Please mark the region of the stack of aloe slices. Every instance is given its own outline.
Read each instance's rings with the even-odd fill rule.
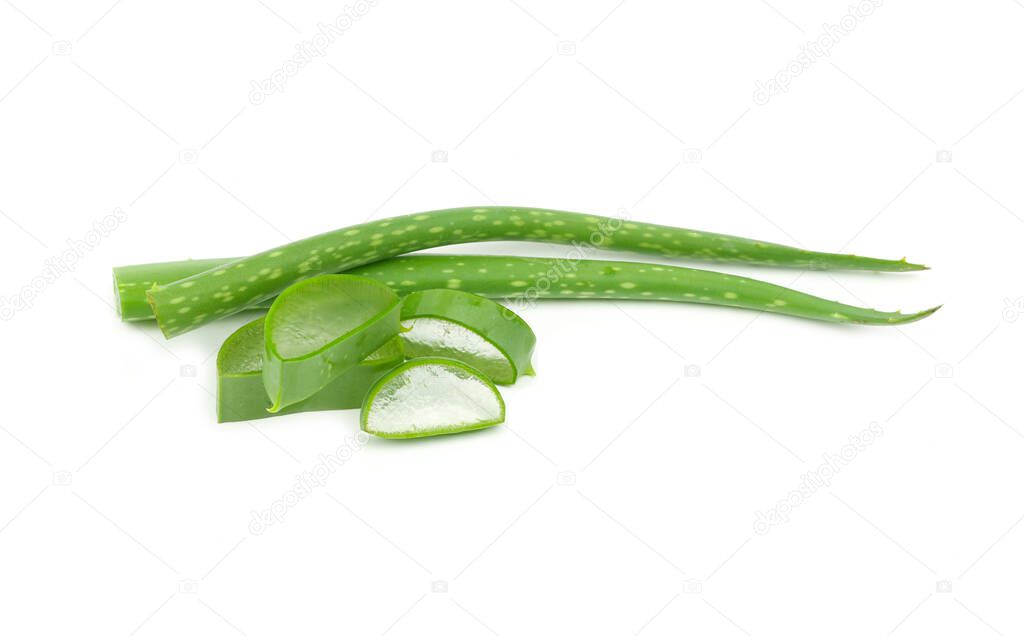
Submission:
[[[337,274],[318,276],[293,285],[276,299],[265,316],[245,324],[224,342],[218,356],[218,418],[220,422],[250,419],[304,411],[362,408],[361,427],[367,432],[385,438],[405,438],[461,432],[497,425],[505,420],[505,405],[494,383],[513,384],[521,374],[532,373],[531,358],[536,339],[530,327],[517,315],[491,300],[462,291],[443,289],[416,292],[401,300],[388,286],[365,277]]]
[[[518,315],[487,297],[517,301],[549,298],[675,301],[726,306],[843,324],[898,325],[925,318],[939,307],[906,315],[848,305],[757,280],[716,272],[659,264],[580,259],[580,245],[660,256],[809,269],[903,272],[928,269],[908,262],[812,251],[738,237],[570,212],[498,206],[449,209],[385,219],[321,234],[245,258],[196,260],[117,267],[113,270],[118,308],[124,321],[155,320],[168,338],[241,311],[270,308],[265,315],[242,326],[225,341],[218,356],[218,421],[238,421],[305,411],[362,408],[361,427],[383,438],[421,437],[483,428],[503,422],[506,408],[494,384],[514,384],[521,375],[532,375],[533,332]],[[574,245],[567,259],[452,255],[400,255],[435,246],[493,240],[526,240]]]

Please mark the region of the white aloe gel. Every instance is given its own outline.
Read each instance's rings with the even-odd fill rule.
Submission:
[[[515,372],[507,357],[490,342],[474,331],[452,321],[437,318],[423,317],[403,321],[403,327],[411,329],[401,335],[407,357],[434,356],[449,357],[466,363],[482,372],[486,376],[500,383],[512,383],[515,378]]]
[[[495,388],[485,379],[458,365],[441,361],[431,362],[413,362],[393,375],[381,381],[367,406],[368,411],[364,419],[364,430],[385,437],[412,437],[469,430],[499,423],[504,420],[504,406]]]

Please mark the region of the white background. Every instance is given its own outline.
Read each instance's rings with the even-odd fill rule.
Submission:
[[[791,81],[787,90],[759,106],[753,92],[850,11],[846,2],[786,0],[715,2],[481,0],[458,2],[383,0],[260,106],[249,102],[250,82],[266,78],[345,7],[339,2],[40,2],[0,1],[0,302],[9,307],[36,281],[30,308],[5,312],[0,341],[4,409],[0,419],[0,632],[15,634],[382,634],[451,633],[954,634],[1021,633],[1024,412],[1021,402],[1024,285],[1021,281],[1024,6],[1017,0],[885,2]],[[935,269],[917,274],[806,273],[750,268],[737,271],[848,302],[911,310],[945,303],[935,317],[900,328],[842,327],[726,309],[668,304],[561,302],[523,311],[538,334],[537,375],[506,391],[508,423],[489,432],[411,443],[371,440],[275,523],[252,534],[251,513],[269,508],[325,455],[354,440],[357,412],[323,413],[220,426],[214,422],[214,353],[238,318],[165,342],[153,327],[120,324],[111,307],[111,265],[251,253],[305,235],[394,214],[492,202],[614,214],[833,250],[924,261]],[[759,535],[753,524],[872,423],[880,431],[821,489],[795,499],[786,521]],[[58,277],[39,285],[44,268],[118,207],[127,218]],[[448,251],[561,255],[564,248],[494,243]]]

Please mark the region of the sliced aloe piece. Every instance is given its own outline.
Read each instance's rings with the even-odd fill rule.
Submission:
[[[400,338],[395,337],[354,367],[343,373],[320,391],[307,399],[273,413],[268,412],[271,403],[264,388],[262,376],[264,346],[264,316],[244,325],[228,337],[220,348],[217,359],[218,380],[217,397],[217,412],[218,422],[242,421],[300,412],[351,409],[360,408],[366,393],[381,376],[404,360]]]
[[[363,431],[383,438],[412,438],[457,433],[485,428],[502,423],[505,418],[505,405],[498,390],[488,378],[472,367],[457,360],[433,357],[409,360],[386,374],[371,388],[364,401],[361,414],[361,427]]]
[[[537,340],[533,332],[525,321],[509,309],[491,300],[471,293],[448,289],[435,289],[413,292],[404,298],[401,315],[405,330],[401,335],[407,357],[439,356],[459,360],[468,364],[499,384],[513,384],[520,375],[534,375],[530,360]]]
[[[265,347],[262,376],[265,390],[272,403],[269,411],[273,413],[312,396],[399,334],[401,301],[398,296],[385,285],[368,279],[349,275],[321,275],[298,283],[286,289],[273,303],[265,319]]]

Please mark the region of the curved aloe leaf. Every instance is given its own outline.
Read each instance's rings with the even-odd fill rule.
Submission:
[[[401,294],[422,290],[447,287],[514,302],[553,299],[605,299],[643,301],[666,301],[729,306],[821,321],[869,325],[901,325],[930,316],[938,307],[907,314],[852,306],[750,278],[684,267],[635,262],[444,254],[431,254],[392,258],[349,270],[345,273],[374,279],[390,286]],[[146,291],[153,283],[161,285],[205,271],[205,261],[181,261],[116,267],[114,275],[122,321],[153,320],[152,307],[145,301]],[[270,298],[249,309],[269,307]],[[229,263],[232,259],[216,259],[217,266]]]
[[[321,275],[298,283],[285,290],[272,305],[265,319],[265,347],[262,376],[265,389],[272,402],[271,413],[312,396],[399,334],[401,300],[386,285],[364,278],[346,275]]]
[[[477,370],[459,361],[443,358],[416,358],[406,362],[383,376],[366,395],[361,414],[361,428],[366,432],[383,438],[412,438],[457,433],[485,428],[502,423],[505,419],[505,406],[500,394],[492,382]]]

